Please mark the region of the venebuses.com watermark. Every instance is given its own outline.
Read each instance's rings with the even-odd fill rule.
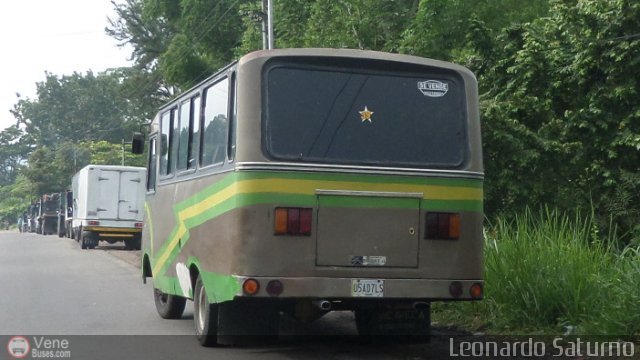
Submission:
[[[71,358],[71,353],[69,340],[56,338],[55,339],[42,336],[25,337],[23,336],[14,336],[7,342],[7,351],[11,357],[18,359],[27,358],[50,359],[60,359]]]
[[[475,341],[455,341],[453,337],[449,339],[449,357],[486,357],[491,358],[550,357],[557,357],[620,358],[631,358],[635,356],[636,351],[634,342],[617,340],[611,341],[595,341],[576,338],[566,339],[562,337],[557,337],[549,341],[540,341],[533,338],[525,338],[517,340],[499,341],[483,340]]]

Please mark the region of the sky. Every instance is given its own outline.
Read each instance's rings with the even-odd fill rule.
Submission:
[[[36,83],[45,81],[45,71],[58,76],[68,75],[74,72],[85,73],[89,70],[97,73],[113,67],[128,66],[132,64],[128,59],[132,53],[129,47],[121,48],[117,46],[118,42],[107,35],[104,30],[108,25],[107,17],[116,18],[114,7],[110,0],[12,0],[0,2],[0,40],[3,48],[0,54],[0,130],[15,124],[16,120],[9,111],[18,100],[16,93],[20,94],[21,98],[36,99]]]

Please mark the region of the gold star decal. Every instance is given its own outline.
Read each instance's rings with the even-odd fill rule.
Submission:
[[[359,112],[362,122],[368,121],[371,123],[372,121],[371,116],[375,113],[369,110],[368,109],[366,105],[364,109],[365,110],[359,111]]]

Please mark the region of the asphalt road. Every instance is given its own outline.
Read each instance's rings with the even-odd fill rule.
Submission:
[[[443,351],[448,345],[437,341],[427,344],[369,343],[355,336],[354,316],[349,312],[334,312],[309,325],[302,325],[292,321],[283,321],[280,338],[273,344],[245,347],[201,348],[195,340],[193,326],[193,309],[190,301],[182,320],[163,320],[157,315],[153,301],[151,284],[143,285],[137,265],[139,256],[138,252],[126,251],[115,245],[110,247],[106,243],[94,250],[81,250],[74,240],[56,237],[5,231],[0,234],[0,359],[8,354],[1,349],[12,335],[25,335],[34,346],[37,334],[52,339],[69,339],[72,358],[85,359],[117,358],[130,359],[178,359],[182,358],[235,359],[425,359]]]

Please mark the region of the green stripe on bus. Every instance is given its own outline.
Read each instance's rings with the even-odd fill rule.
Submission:
[[[404,209],[419,208],[421,198],[396,198],[376,197],[354,196],[343,196],[321,195],[318,200],[318,205],[325,207],[371,208],[385,208]]]
[[[233,300],[233,299],[241,290],[241,286],[233,276],[203,271],[199,259],[194,256],[189,256],[186,265],[189,268],[195,265],[203,282],[208,299],[210,303],[216,303]],[[189,296],[193,297],[194,289],[192,288]]]

